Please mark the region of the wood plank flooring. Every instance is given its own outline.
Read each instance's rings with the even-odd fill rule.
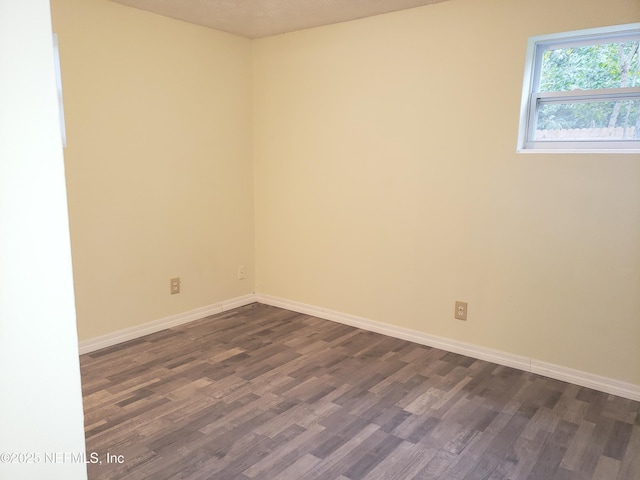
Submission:
[[[102,464],[88,464],[90,480],[174,479],[197,480],[211,479],[468,480],[640,480],[640,403],[513,369],[273,307],[254,304],[81,356],[87,451],[97,453]]]

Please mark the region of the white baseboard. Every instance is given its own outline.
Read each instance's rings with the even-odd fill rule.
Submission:
[[[117,331],[91,339],[79,342],[79,354],[85,354],[91,352],[137,338],[169,328],[201,319],[208,316],[226,311],[256,302],[256,294],[248,294],[243,296],[209,305],[178,314],[166,317],[140,325]]]
[[[522,356],[516,355],[421,332],[315,306],[258,293],[246,295],[167,317],[84,341],[79,342],[79,353],[84,354],[114,345],[146,335],[212,315],[257,302],[329,320],[416,343],[522,370],[637,401],[640,401],[640,386]]]
[[[486,348],[437,336],[431,335],[421,332],[323,308],[258,293],[254,298],[257,302],[329,320],[416,343],[483,360],[529,372],[637,401],[640,401],[640,386],[549,363],[526,357]]]
[[[640,386],[570,368],[548,363],[533,359],[531,362],[531,372],[537,374],[600,391],[640,402]]]

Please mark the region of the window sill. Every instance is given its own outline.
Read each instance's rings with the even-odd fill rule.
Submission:
[[[640,149],[601,149],[559,148],[518,148],[515,153],[522,154],[636,154],[640,154]]]

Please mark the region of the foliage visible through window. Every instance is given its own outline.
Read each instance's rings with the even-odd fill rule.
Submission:
[[[640,23],[611,29],[600,29],[531,39],[524,86],[519,145],[519,150],[536,149],[602,150],[619,149],[637,151],[640,147]]]

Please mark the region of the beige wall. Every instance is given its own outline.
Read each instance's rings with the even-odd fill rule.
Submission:
[[[515,155],[526,42],[529,36],[569,30],[640,21],[640,4],[635,0],[597,0],[456,0],[425,7],[343,24],[262,39],[254,42],[254,119],[257,291],[589,372],[640,385],[640,155]],[[469,301],[468,322],[453,320],[454,300]]]
[[[65,153],[79,336],[84,340],[253,292],[254,262],[251,96],[251,43],[247,39],[184,23],[103,0],[52,0],[53,26],[59,37],[68,141]],[[169,296],[169,277],[182,277],[182,294]],[[243,265],[247,270],[247,280],[237,281],[237,267]]]
[[[640,4],[635,0],[611,0],[605,8],[596,0],[455,0],[412,10],[253,41],[197,27],[102,0],[53,0],[54,27],[60,38],[68,138],[66,160],[72,242],[80,339],[88,339],[254,291],[254,251],[257,291],[634,383],[640,383],[640,155],[515,155],[526,40],[530,35],[640,21]],[[465,323],[452,319],[454,300],[469,301],[469,320]],[[183,280],[183,294],[168,296],[168,278],[179,275]],[[238,265],[247,265],[248,280],[235,280]]]

